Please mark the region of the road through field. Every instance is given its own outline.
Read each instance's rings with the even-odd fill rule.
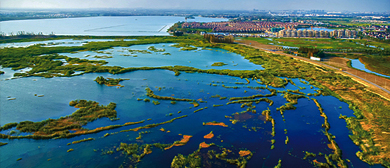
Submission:
[[[253,47],[258,49],[276,54],[282,55],[294,58],[305,62],[335,70],[336,72],[350,77],[356,81],[364,85],[369,87],[371,91],[376,93],[390,101],[390,79],[385,78],[351,68],[348,67],[346,63],[347,59],[339,58],[327,58],[323,61],[315,61],[310,59],[289,54],[283,53],[283,51],[279,49],[280,47],[264,44],[259,43],[255,41],[249,40],[241,40],[236,42],[240,44]]]

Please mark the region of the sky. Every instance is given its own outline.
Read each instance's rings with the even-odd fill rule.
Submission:
[[[104,8],[132,8],[155,9],[193,9],[216,10],[251,10],[255,9],[264,10],[315,10],[338,11],[348,11],[371,12],[390,12],[390,0],[0,0],[0,8],[21,8],[44,9],[62,9],[66,8],[75,9]]]

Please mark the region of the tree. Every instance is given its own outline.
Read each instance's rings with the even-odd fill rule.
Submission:
[[[181,31],[174,31],[173,34],[175,36],[182,36],[183,34],[183,32]]]

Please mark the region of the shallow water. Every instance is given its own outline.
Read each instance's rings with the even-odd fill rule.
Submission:
[[[24,20],[4,21],[0,22],[1,31],[7,34],[11,33],[15,34],[19,31],[32,32],[36,34],[40,32],[44,34],[49,34],[53,33],[57,35],[85,35],[108,36],[138,36],[169,35],[166,30],[175,23],[181,21],[185,21],[185,17],[163,16],[113,16],[111,17],[90,17],[72,18],[50,19],[38,19]],[[211,18],[195,17],[195,19],[189,19],[188,22],[213,22],[226,21],[229,19],[217,18]]]
[[[103,53],[98,53],[93,51],[89,51],[73,53],[60,53],[60,55],[64,55],[70,57],[74,57],[92,60],[104,60],[110,62],[104,66],[138,67],[151,67],[172,66],[176,65],[187,66],[202,69],[220,69],[243,70],[252,70],[256,69],[260,70],[265,69],[260,65],[256,65],[245,59],[240,55],[220,49],[206,49],[198,48],[197,50],[187,51],[183,51],[179,48],[173,47],[171,43],[162,43],[160,44],[136,45],[128,47],[115,47],[112,49],[102,50],[97,52],[105,52]],[[150,53],[139,53],[131,54],[128,50],[142,50],[152,52]],[[164,52],[154,52],[147,49],[153,45],[156,49],[164,49]],[[228,65],[220,66],[210,66],[216,62],[223,62]],[[112,58],[103,59],[95,58],[93,56],[111,56]],[[164,53],[168,53],[171,55],[164,55]]]
[[[14,140],[1,139],[9,144],[1,147],[2,152],[8,153],[1,156],[0,161],[4,167],[67,167],[81,165],[88,167],[97,167],[106,166],[117,167],[121,165],[128,166],[135,163],[130,163],[128,158],[120,152],[115,152],[111,155],[101,155],[101,150],[114,150],[121,142],[130,143],[171,143],[181,139],[180,134],[193,136],[186,145],[169,149],[164,151],[154,148],[152,154],[146,155],[138,165],[140,167],[169,167],[173,157],[179,153],[187,155],[196,150],[201,142],[212,143],[225,147],[233,151],[228,157],[237,158],[239,149],[249,149],[254,153],[253,157],[248,163],[248,167],[257,167],[261,165],[268,167],[276,166],[278,159],[282,159],[282,165],[310,167],[313,159],[324,161],[323,157],[319,157],[302,160],[305,151],[328,154],[332,152],[327,146],[328,142],[321,126],[323,120],[314,102],[304,98],[298,100],[297,109],[285,111],[284,117],[275,109],[287,102],[280,94],[269,98],[275,102],[271,107],[267,102],[254,103],[258,114],[248,113],[232,115],[246,109],[237,104],[226,105],[229,99],[221,100],[210,96],[218,94],[223,97],[238,97],[271,93],[267,90],[258,90],[247,88],[247,86],[264,86],[252,81],[248,85],[236,84],[236,82],[247,83],[244,79],[219,75],[192,73],[183,73],[179,76],[174,76],[174,72],[163,70],[151,70],[149,71],[138,71],[115,75],[104,73],[93,73],[80,76],[47,79],[34,77],[5,81],[1,81],[0,104],[2,108],[0,115],[2,124],[27,120],[36,121],[68,115],[77,109],[68,105],[69,101],[76,99],[93,100],[105,105],[111,102],[117,103],[118,121],[113,121],[103,118],[86,125],[90,129],[103,126],[143,120],[153,119],[142,124],[124,127],[93,134],[80,136],[68,139],[50,140],[30,140],[26,139]],[[336,141],[343,151],[343,159],[349,159],[355,167],[370,167],[353,155],[359,150],[348,137],[348,131],[343,120],[337,118],[340,114],[351,116],[353,111],[349,109],[347,104],[329,96],[320,96],[316,98],[323,106],[331,124],[330,133],[336,135]],[[174,106],[167,100],[158,100],[161,105],[154,105],[150,102],[137,101],[137,98],[147,98],[145,89],[148,85],[158,95],[180,98],[201,99],[208,102],[195,108],[187,102],[178,102]],[[148,130],[152,133],[144,134],[141,140],[135,140],[139,132],[129,132],[114,134],[102,139],[104,134],[114,132],[152,123],[163,122],[184,115],[189,116]],[[120,88],[97,85],[93,80],[98,76],[130,79],[120,83],[125,86]],[[271,137],[271,122],[265,122],[261,112],[269,107],[276,124],[276,137]],[[293,79],[296,86],[290,84],[277,90],[296,89],[300,87],[306,87],[303,91],[307,93],[316,93],[309,85],[301,83],[298,79]],[[223,122],[230,127],[210,126],[203,126],[203,122],[211,121]],[[66,146],[67,143],[89,137],[97,140]],[[206,139],[202,137],[212,131],[216,136],[212,139]],[[232,124],[226,116],[231,116],[239,121],[235,124]],[[201,149],[201,153],[207,153],[208,149],[219,150],[215,145],[207,149]],[[275,149],[271,150],[270,139],[276,139]],[[227,165],[227,163],[212,159],[211,163]],[[10,101],[5,100],[8,94],[18,99]],[[240,86],[238,89],[225,88],[221,85],[232,86]],[[35,97],[33,93],[44,94],[44,97]],[[203,107],[209,107],[196,113],[193,111]],[[290,140],[286,146],[284,141],[287,135]],[[159,131],[162,127],[171,133]],[[213,104],[224,104],[219,107],[213,107]],[[71,152],[65,152],[71,148],[76,149]],[[254,126],[258,131],[249,130]],[[20,161],[16,161],[17,158],[24,158]],[[168,117],[169,112],[174,115]],[[159,92],[158,87],[163,88]],[[287,128],[287,134],[283,132]]]
[[[17,47],[28,47],[34,45],[41,45],[45,47],[50,47],[69,46],[69,47],[76,46],[81,46],[86,44],[90,42],[98,42],[115,41],[112,39],[85,39],[81,40],[67,39],[61,39],[60,40],[56,40],[36,41],[26,42],[6,43],[0,43],[0,48]],[[126,41],[134,40],[136,39],[123,39]]]
[[[351,59],[351,66],[354,68],[370,73],[385,77],[390,78],[390,76],[389,76],[375,72],[370,70],[364,67],[366,66],[362,63],[361,63],[359,59]]]

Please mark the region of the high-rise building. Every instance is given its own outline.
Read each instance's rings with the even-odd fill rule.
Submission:
[[[291,33],[291,37],[297,37],[297,30],[292,30]]]
[[[352,36],[351,31],[347,29],[346,31],[345,29],[345,37],[347,38],[351,38]]]
[[[338,33],[337,30],[333,30],[335,31],[331,31],[330,34],[331,37],[337,37]]]
[[[286,37],[291,37],[291,30],[287,30],[286,33]]]
[[[338,32],[338,33],[337,37],[340,38],[344,38],[345,34],[344,35],[344,30],[343,29],[339,29]]]
[[[314,37],[315,37],[319,38],[320,36],[320,32],[317,30],[315,30],[314,33]]]
[[[318,33],[320,33],[320,38],[324,38],[325,36],[325,32],[326,31],[322,30]]]
[[[297,33],[297,37],[302,37],[303,30],[302,32],[302,30],[298,30]]]
[[[308,37],[308,32],[305,28],[302,33],[302,37]]]

